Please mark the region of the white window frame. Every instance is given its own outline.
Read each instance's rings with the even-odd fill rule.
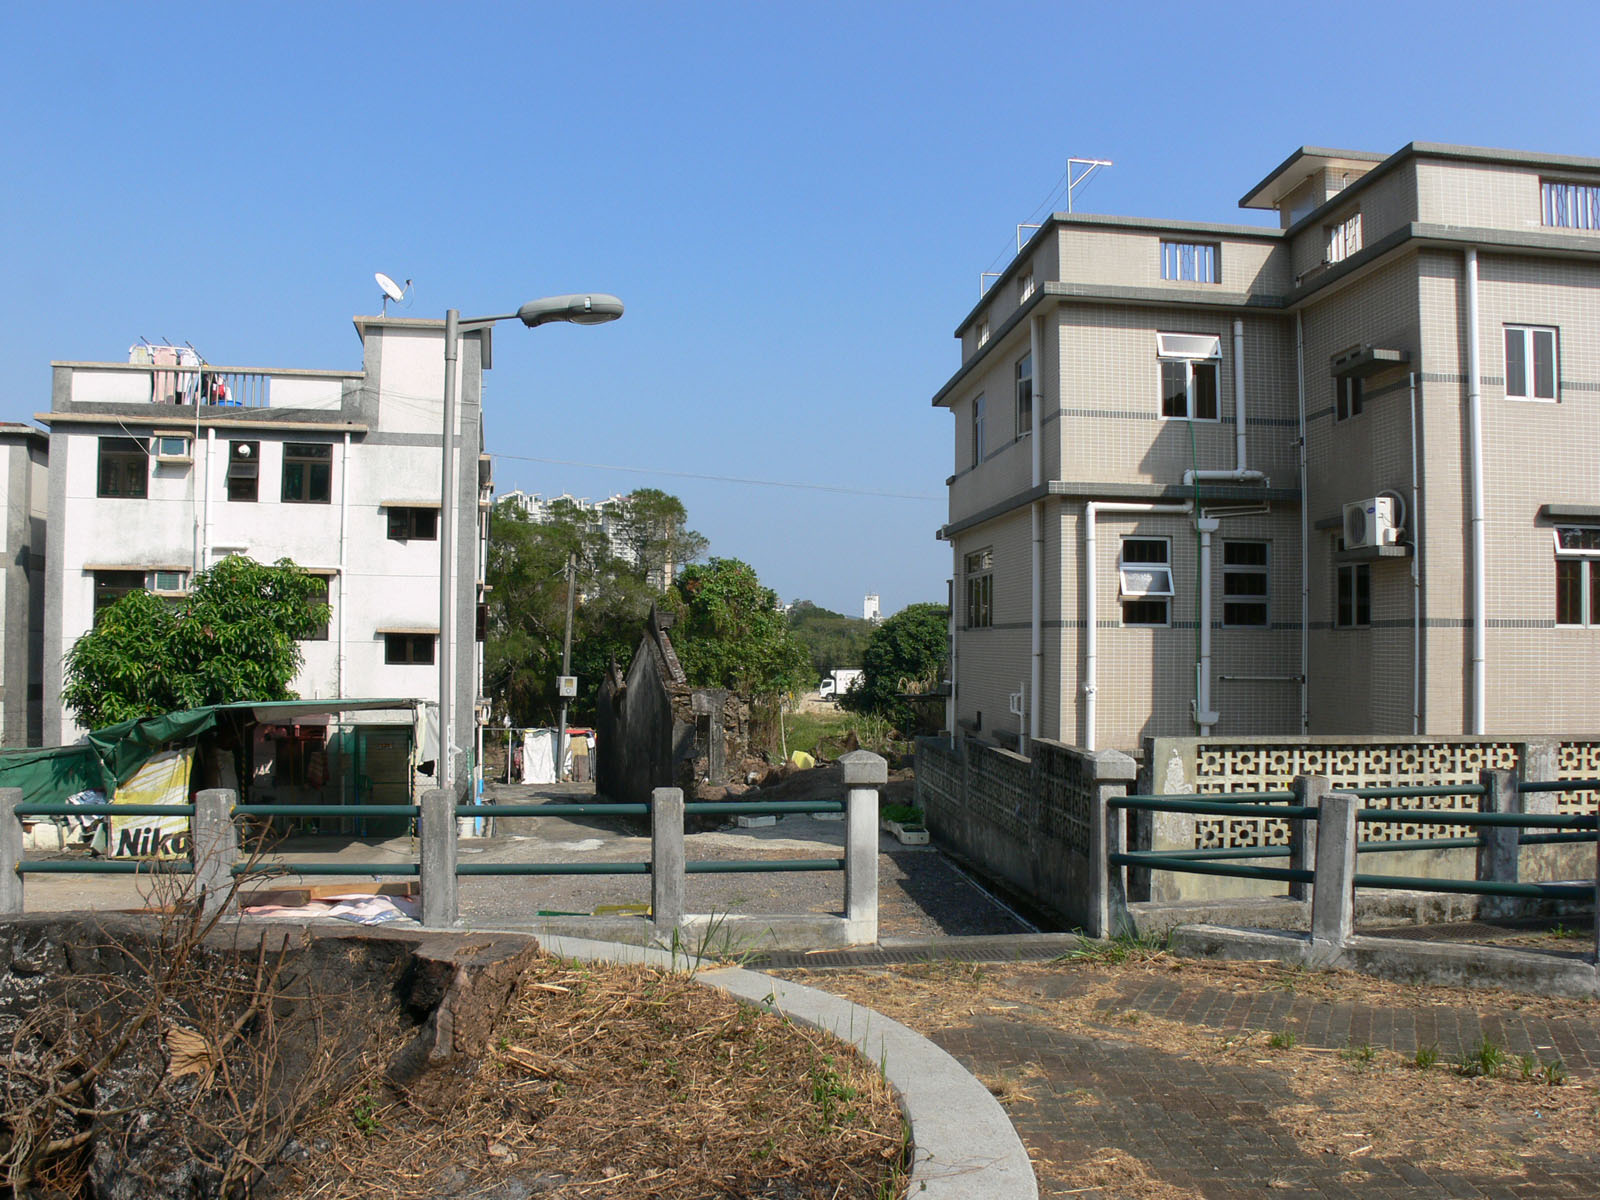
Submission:
[[[1034,402],[1032,356],[1031,349],[1016,360],[1014,367],[1015,438],[1019,440],[1032,433],[1033,406]]]
[[[972,465],[975,468],[983,462],[986,450],[985,424],[986,420],[986,402],[985,393],[979,392],[973,402],[972,425],[972,446],[973,450]]]
[[[1505,396],[1509,400],[1543,403],[1557,403],[1560,398],[1560,344],[1559,331],[1556,327],[1507,324],[1504,328],[1504,344]],[[1551,357],[1550,396],[1537,395],[1536,348],[1540,334],[1548,334],[1550,339]],[[1522,343],[1523,371],[1522,392],[1512,391],[1511,368],[1511,349],[1514,339]]]
[[[1035,290],[1035,281],[1033,273],[1030,272],[1020,278],[1018,285],[1019,305],[1030,299]]]
[[[977,334],[977,344],[980,348],[986,345],[990,339],[991,333],[990,323],[986,318],[979,323]]]
[[[1363,248],[1362,214],[1358,211],[1345,218],[1324,228],[1327,237],[1325,261],[1330,264],[1341,262]]]
[[[963,565],[966,629],[993,627],[993,550],[991,546],[965,554]]]
[[[1174,589],[1171,561],[1171,538],[1133,535],[1122,537],[1118,559],[1119,603],[1124,627],[1162,628],[1171,626],[1171,607]],[[1161,621],[1129,621],[1127,614],[1129,602],[1162,604],[1165,615]],[[1127,550],[1131,542],[1161,546],[1163,558],[1157,561],[1127,560]]]
[[[1221,339],[1219,335],[1157,332],[1158,399],[1162,419],[1220,422],[1221,402]],[[1185,368],[1185,413],[1166,413],[1166,363],[1183,363]],[[1213,372],[1212,402],[1215,410],[1211,416],[1196,416],[1196,384],[1195,367],[1197,363],[1208,364]]]
[[[184,463],[192,461],[191,440],[188,435],[156,434],[154,438],[155,458],[159,463]]]
[[[1223,628],[1236,629],[1269,629],[1271,624],[1271,572],[1272,552],[1270,540],[1259,538],[1224,538],[1222,542],[1222,592],[1219,609]],[[1228,563],[1230,546],[1261,546],[1266,554],[1262,563]],[[1231,597],[1228,591],[1229,577],[1259,577],[1263,583],[1260,593],[1242,593]],[[1261,614],[1261,621],[1233,622],[1228,619],[1229,605],[1259,607]]]
[[[1160,256],[1160,278],[1165,281],[1213,284],[1220,284],[1220,247],[1217,243],[1187,242],[1162,239],[1159,244]]]
[[[146,579],[146,589],[153,594],[164,596],[175,596],[186,595],[189,590],[189,573],[183,570],[153,569],[148,572]]]
[[[1552,531],[1556,563],[1556,627],[1561,628],[1600,628],[1600,526],[1560,526]],[[1580,590],[1578,601],[1579,621],[1562,621],[1560,610],[1560,576],[1562,563],[1577,563]]]
[[[1557,180],[1541,180],[1541,220],[1544,227],[1592,231],[1600,230],[1600,185],[1565,182]]]

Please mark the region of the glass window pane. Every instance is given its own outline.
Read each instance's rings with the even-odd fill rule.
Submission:
[[[1161,365],[1162,405],[1162,415],[1168,417],[1184,417],[1188,415],[1187,387],[1188,383],[1188,362],[1181,360],[1162,360]]]
[[[1194,416],[1198,419],[1213,420],[1218,418],[1218,406],[1217,383],[1218,368],[1215,362],[1208,361],[1192,363],[1194,388]]]
[[[1355,624],[1360,625],[1371,625],[1371,606],[1370,567],[1363,564],[1355,567]]]
[[[1526,352],[1524,331],[1519,329],[1508,329],[1505,334],[1506,348],[1506,395],[1511,396],[1524,397],[1528,395],[1526,377]]]
[[[1556,563],[1556,624],[1561,625],[1579,625],[1584,624],[1582,606],[1582,582],[1583,560],[1571,559],[1558,559]]]
[[[1555,335],[1554,330],[1533,330],[1532,334],[1534,357],[1534,397],[1542,399],[1554,399],[1556,394]]]
[[[1254,541],[1224,541],[1224,565],[1267,565],[1267,543]]]

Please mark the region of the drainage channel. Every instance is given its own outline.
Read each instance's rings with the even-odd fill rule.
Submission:
[[[792,968],[839,969],[936,961],[952,961],[994,963],[1050,960],[1077,949],[1081,941],[1077,934],[1043,934],[987,935],[896,941],[880,945],[838,950],[760,953],[743,960],[743,965],[755,970]]]

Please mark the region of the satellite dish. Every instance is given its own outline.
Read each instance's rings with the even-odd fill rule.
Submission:
[[[404,290],[390,277],[386,274],[381,272],[375,272],[375,279],[384,294],[383,311],[386,315],[387,302],[392,300],[398,303],[404,299]]]

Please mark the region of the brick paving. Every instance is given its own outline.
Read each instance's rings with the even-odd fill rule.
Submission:
[[[1242,1055],[1178,1053],[1138,1043],[1128,1026],[1138,1013],[1193,1027],[1196,1049],[1234,1033],[1292,1030],[1300,1047],[1336,1051],[1366,1045],[1411,1056],[1419,1046],[1436,1045],[1446,1065],[1486,1036],[1512,1053],[1561,1058],[1572,1074],[1567,1086],[1593,1093],[1600,1078],[1600,1023],[1577,1005],[1571,1017],[1519,1012],[1516,998],[1486,994],[1482,1006],[1435,1005],[1406,1007],[1344,1002],[1263,986],[1223,990],[1200,977],[1080,966],[1057,972],[992,967],[995,990],[973,993],[987,1000],[1037,999],[1037,1003],[974,1005],[972,1015],[953,1027],[931,1027],[926,1033],[982,1079],[1015,1078],[1021,1084],[1005,1105],[1037,1164],[1041,1195],[1107,1200],[1119,1196],[1200,1197],[1409,1198],[1421,1200],[1600,1197],[1600,1148],[1585,1154],[1543,1149],[1536,1161],[1515,1153],[1535,1130],[1539,1112],[1512,1104],[1494,1113],[1488,1100],[1472,1119],[1487,1121],[1495,1145],[1506,1147],[1506,1173],[1494,1176],[1447,1170],[1371,1153],[1355,1142],[1345,1154],[1308,1149],[1279,1114],[1309,1103],[1322,1112],[1344,1114],[1358,1130],[1363,1116],[1338,1071],[1322,1083],[1291,1082],[1285,1059],[1263,1066]],[[1050,1002],[1084,996],[1105,988],[1093,1004],[1090,1033],[1068,1031],[1049,1019]],[[1140,1170],[1122,1172],[1123,1186],[1105,1182],[1109,1169],[1089,1169],[1109,1153],[1131,1156]],[[807,981],[825,989],[839,975],[823,969]]]

